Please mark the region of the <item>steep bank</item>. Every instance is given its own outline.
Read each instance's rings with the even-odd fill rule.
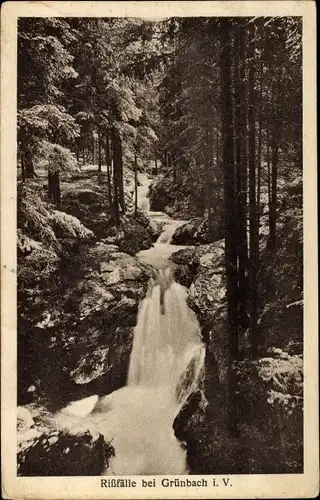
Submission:
[[[260,356],[256,361],[250,361],[248,332],[244,326],[239,338],[240,360],[234,364],[238,395],[235,403],[236,419],[238,423],[237,436],[231,439],[225,429],[224,400],[227,358],[226,313],[223,241],[190,249],[182,250],[170,258],[178,265],[183,281],[188,275],[189,289],[189,305],[196,312],[202,328],[202,335],[207,347],[206,358],[206,376],[204,380],[204,394],[208,403],[206,410],[199,408],[199,401],[193,400],[175,422],[176,435],[187,442],[189,465],[193,473],[228,473],[259,473],[267,471],[273,473],[280,469],[289,472],[300,472],[303,466],[303,443],[301,431],[303,418],[302,372],[303,368],[302,353],[303,337],[302,266],[303,233],[302,228],[302,192],[297,183],[282,190],[279,211],[277,242],[277,252],[270,252],[267,247],[267,239],[264,235],[261,240],[261,259],[259,277],[260,300],[259,307],[259,334],[261,339]],[[267,235],[267,230],[261,232]]]
[[[104,376],[101,386],[110,391],[122,384],[125,379],[132,338],[132,327],[134,326],[139,303],[145,294],[148,280],[153,272],[149,267],[135,258],[120,250],[124,247],[130,254],[152,245],[151,234],[148,230],[149,219],[143,214],[136,219],[130,214],[122,219],[122,225],[115,230],[111,225],[106,203],[95,183],[95,174],[89,172],[79,178],[71,179],[67,186],[63,186],[62,205],[59,210],[47,203],[39,182],[31,182],[19,188],[18,262],[19,269],[18,290],[19,322],[19,354],[21,362],[19,381],[19,403],[35,401],[38,397],[48,399],[45,403],[64,404],[60,400],[72,393],[76,397],[86,393],[86,387]],[[114,386],[109,386],[106,365],[117,366],[118,374],[110,378]],[[75,215],[75,206],[82,221],[91,221],[91,231]],[[71,214],[61,211],[68,204]],[[91,360],[86,363],[85,354],[90,355]],[[101,229],[99,233],[93,231],[96,225]],[[63,386],[63,392],[57,388]]]

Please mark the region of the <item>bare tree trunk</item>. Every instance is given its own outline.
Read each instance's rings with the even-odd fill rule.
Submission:
[[[95,152],[95,136],[93,132],[92,131],[91,138],[91,146],[92,160],[92,164],[93,164],[97,163],[94,161],[96,160],[95,155],[96,157]]]
[[[260,202],[261,194],[261,174],[262,152],[262,132],[263,110],[263,92],[262,94],[263,86],[263,63],[261,58],[260,71],[260,76],[259,99],[259,128],[258,135],[257,158],[257,224],[259,229],[260,223],[260,209],[261,200]],[[259,247],[258,250],[259,253]]]
[[[120,225],[119,202],[119,192],[118,188],[119,180],[119,144],[117,140],[117,132],[113,127],[112,132],[112,142],[113,164],[113,210],[112,210],[116,225]]]
[[[134,179],[135,197],[135,201],[134,205],[135,209],[135,215],[137,218],[138,206],[138,178],[137,159],[137,154],[135,151],[134,158]]]
[[[164,170],[166,170],[168,165],[167,160],[167,152],[164,152],[163,157],[163,164]]]
[[[25,182],[26,178],[25,173],[24,156],[25,155],[21,154],[21,168],[22,178],[22,182]]]
[[[213,152],[212,141],[212,135],[208,125],[206,133],[206,158],[207,184],[207,188],[206,207],[208,214],[208,225],[209,231],[212,227],[212,202],[213,192],[212,188],[213,182],[213,173],[212,156]]]
[[[112,195],[111,174],[111,156],[109,138],[109,133],[107,132],[105,136],[105,152],[107,169],[107,173],[108,193],[108,199],[110,210],[112,210]]]
[[[101,142],[101,135],[100,126],[98,129],[98,172],[101,172],[102,170],[102,156],[101,151],[102,147]]]
[[[272,102],[273,118],[272,122],[271,151],[271,196],[270,217],[269,219],[270,223],[269,234],[268,249],[274,250],[276,246],[276,223],[277,215],[276,211],[277,207],[277,183],[278,161],[278,138],[279,130],[278,125],[276,106],[275,84],[273,84],[272,89]]]
[[[256,357],[258,348],[257,327],[257,273],[259,236],[257,224],[256,186],[256,168],[255,161],[256,157],[255,146],[255,81],[254,52],[254,44],[253,42],[255,29],[253,23],[249,27],[249,34],[250,38],[248,48],[249,70],[248,80],[249,90],[249,102],[248,115],[249,135],[248,139],[249,145],[249,214],[250,228],[249,232],[250,236],[250,265],[249,269],[250,291],[250,324],[249,328],[251,339],[252,356]]]
[[[59,206],[61,201],[60,184],[60,180],[59,171],[51,172],[49,169],[48,174],[48,196],[51,201],[58,206]]]
[[[123,167],[123,158],[122,141],[120,135],[118,136],[119,146],[119,200],[123,215],[124,214],[126,210],[125,203],[124,188]]]
[[[238,341],[237,300],[237,252],[235,236],[236,229],[235,224],[235,194],[234,155],[233,126],[232,91],[231,66],[232,66],[231,47],[231,21],[227,18],[222,18],[220,29],[220,57],[221,79],[221,108],[222,130],[222,158],[224,177],[225,232],[225,256],[227,287],[227,307],[228,329],[228,365],[227,398],[226,406],[228,427],[230,433],[234,435],[235,429],[235,424],[233,412],[234,380],[232,366],[233,360],[237,357]]]
[[[268,211],[269,229],[269,233],[270,235],[271,219],[271,206],[272,202],[271,195],[271,171],[270,150],[270,132],[269,121],[269,117],[267,117],[266,130],[267,153],[267,176],[268,198]]]
[[[157,176],[158,172],[157,159],[156,155],[154,160],[155,162],[155,173]]]
[[[28,178],[33,178],[35,177],[35,173],[33,160],[33,156],[31,152],[27,149],[26,149],[24,153],[24,164],[25,178],[30,179]]]
[[[219,140],[219,131],[217,126],[216,131],[216,163],[218,168],[219,166],[219,159],[220,161],[219,154],[220,147]]]
[[[247,328],[248,324],[247,304],[248,294],[247,278],[248,262],[248,247],[247,224],[247,214],[248,206],[247,199],[247,186],[248,182],[247,178],[248,160],[247,142],[248,138],[247,133],[247,123],[248,119],[247,112],[247,103],[246,70],[246,53],[245,49],[246,41],[246,31],[244,26],[239,26],[239,73],[238,77],[239,91],[239,97],[238,106],[239,114],[238,118],[239,122],[240,148],[240,161],[238,165],[237,187],[238,213],[238,254],[239,262],[238,266],[239,294],[239,322],[243,328]]]

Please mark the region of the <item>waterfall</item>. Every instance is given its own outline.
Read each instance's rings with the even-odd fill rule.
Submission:
[[[187,289],[173,280],[168,262],[169,255],[181,248],[170,244],[174,230],[186,221],[169,221],[153,248],[139,252],[137,256],[157,269],[155,278],[150,280],[146,296],[140,304],[134,334],[126,386],[102,398],[97,401],[95,396],[70,405],[57,415],[57,422],[62,427],[78,429],[71,415],[75,413],[83,418],[80,426],[102,433],[107,440],[111,440],[116,452],[104,474],[111,475],[183,474],[187,473],[186,460],[186,450],[174,435],[173,424],[175,418],[191,394],[198,388],[204,364],[205,350],[201,340],[200,329],[195,313],[187,306]],[[140,207],[149,210],[149,201],[147,196],[150,179],[145,175],[138,191]]]
[[[152,181],[153,180],[147,176],[149,175],[145,174],[140,174],[139,177],[139,184],[137,188],[138,201],[137,199],[137,201],[138,207],[147,212],[149,212],[150,208],[150,201],[148,195],[149,191],[149,187]]]
[[[186,450],[174,435],[173,424],[175,418],[190,395],[198,388],[204,364],[205,349],[201,341],[199,325],[195,315],[186,302],[186,289],[173,280],[170,269],[158,270],[156,277],[150,281],[146,296],[140,305],[134,335],[129,367],[127,385],[100,399],[96,396],[71,404],[56,416],[57,426],[76,432],[86,428],[104,435],[107,440],[111,440],[115,450],[115,455],[104,475],[125,475],[186,474]]]
[[[186,300],[186,288],[173,281],[171,275],[171,269],[159,270],[156,280],[152,282],[146,297],[140,307],[137,323],[135,330],[128,377],[128,387],[150,387],[163,391],[172,405],[176,405],[178,412],[189,396],[196,389],[203,364],[204,350],[201,340],[199,324],[194,313],[188,306]]]
[[[157,243],[167,244],[171,244],[172,238],[177,228],[183,225],[189,221],[181,220],[171,220],[164,228],[157,241]]]
[[[204,363],[204,347],[201,341],[199,325],[195,315],[189,308],[186,301],[186,289],[172,280],[169,269],[158,272],[157,278],[151,282],[147,295],[140,305],[131,354],[127,386],[107,397],[115,412],[117,432],[113,433],[116,456],[112,461],[108,474],[186,474],[186,451],[175,437],[173,430],[173,421],[192,392],[197,390]]]

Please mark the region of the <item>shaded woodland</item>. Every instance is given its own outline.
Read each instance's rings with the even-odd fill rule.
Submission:
[[[152,180],[149,190],[150,210],[164,212],[174,219],[188,221],[174,232],[172,243],[189,247],[170,257],[177,267],[175,279],[189,288],[189,304],[197,314],[207,350],[204,389],[209,409],[204,415],[194,398],[175,424],[176,435],[188,443],[190,468],[192,473],[263,472],[301,472],[303,467],[302,422],[302,354],[303,350],[302,227],[302,20],[294,17],[206,18],[168,18],[160,21],[120,18],[20,18],[18,25],[18,291],[19,321],[18,346],[19,372],[18,395],[19,405],[41,404],[53,412],[72,399],[117,389],[125,384],[135,317],[153,271],[134,257],[141,250],[151,248],[163,230],[138,205],[139,176],[146,173]],[[116,258],[122,281],[115,284],[96,276]],[[134,285],[126,283],[127,261],[122,259],[125,252],[138,277]],[[202,445],[199,432],[211,437]],[[276,443],[271,440],[273,432],[278,436]],[[38,352],[43,359],[37,367]]]

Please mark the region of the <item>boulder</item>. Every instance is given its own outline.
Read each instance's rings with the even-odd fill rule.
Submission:
[[[101,434],[93,434],[89,430],[75,435],[64,434],[64,432],[54,431],[42,434],[34,438],[27,447],[18,452],[18,476],[97,476],[103,474],[108,467],[110,458],[114,455],[114,450],[111,444],[106,442],[104,438]]]
[[[150,184],[149,190],[150,206],[150,210],[155,211],[165,211],[167,205],[171,205],[174,201],[173,186],[173,181],[170,176],[159,175],[155,181]]]
[[[161,234],[163,226],[165,223],[164,221],[162,222],[155,220],[155,219],[148,216],[147,213],[140,209],[138,209],[136,219],[139,223],[141,225],[145,228],[150,236],[152,241],[155,242]]]
[[[106,194],[101,192],[102,189],[90,183],[90,187],[85,188],[80,185],[76,185],[68,186],[62,189],[61,202],[61,210],[77,218],[99,238],[105,236],[105,230],[111,225],[111,217]]]
[[[177,282],[186,287],[189,288],[194,280],[198,270],[199,261],[196,250],[193,248],[188,247],[188,248],[180,250],[174,253],[170,256],[169,260],[174,263],[173,270],[174,277]]]
[[[107,393],[120,387],[125,383],[126,379],[132,343],[133,333],[140,301],[144,298],[149,280],[153,273],[152,269],[148,265],[129,255],[115,250],[116,247],[99,242],[95,246],[86,251],[85,257],[78,259],[82,264],[82,276],[66,290],[64,309],[70,319],[63,328],[62,341],[64,346],[69,352],[65,359],[66,369],[71,379],[79,386],[88,385],[87,391],[94,390]]]
[[[152,247],[152,239],[148,227],[150,226],[145,227],[132,215],[126,215],[121,218],[120,226],[112,226],[105,230],[105,239],[108,243],[117,245],[121,251],[134,256],[138,251],[147,249]]]
[[[195,218],[183,225],[177,228],[172,238],[172,243],[179,245],[189,245],[206,244],[217,241],[222,238],[223,234],[221,225],[219,219],[212,220],[209,225],[207,216],[203,218]]]
[[[106,394],[124,385],[126,380],[133,335],[139,304],[145,295],[149,279],[153,274],[153,269],[135,257],[119,251],[118,246],[99,241],[94,245],[81,247],[79,253],[69,260],[68,275],[64,283],[55,290],[51,289],[48,296],[44,289],[38,296],[33,288],[27,301],[33,306],[25,317],[24,313],[19,319],[20,356],[23,360],[24,374],[20,389],[19,402],[23,404],[34,400],[40,395],[45,396],[45,402],[51,410],[60,408],[72,397],[84,397],[92,391]],[[27,393],[28,387],[33,384],[37,387],[34,394]]]
[[[196,249],[196,258],[198,262],[197,275],[189,290],[188,300],[189,304],[195,311],[199,320],[201,325],[205,325],[212,320],[215,313],[220,310],[225,301],[226,292],[225,281],[224,256],[224,240],[220,240],[215,243],[207,245],[203,245]]]

